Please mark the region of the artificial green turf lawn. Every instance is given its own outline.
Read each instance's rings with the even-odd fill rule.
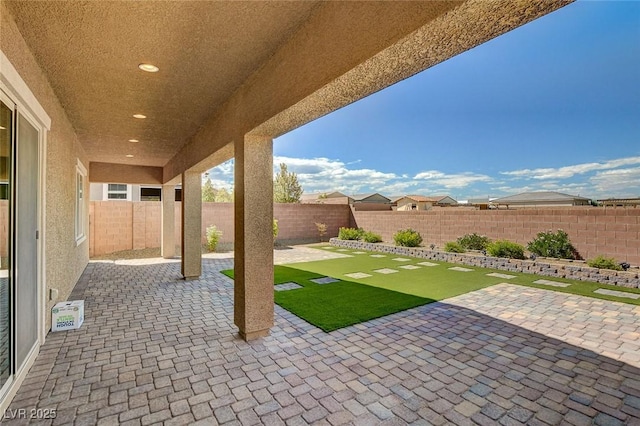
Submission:
[[[292,264],[286,266],[276,265],[274,283],[296,282],[304,288],[275,293],[275,302],[285,309],[327,332],[411,308],[501,283],[507,283],[631,304],[640,305],[640,300],[592,293],[600,288],[639,294],[640,290],[596,283],[461,265],[391,254],[387,254],[382,258],[372,258],[371,254],[383,254],[361,250],[347,250],[340,252],[351,257]],[[553,287],[532,283],[540,279],[569,283],[569,288]],[[336,283],[320,285],[309,280],[325,276],[344,280]],[[355,272],[368,273],[370,277],[359,279],[344,276]],[[486,276],[493,272],[515,276],[510,279]],[[381,274],[373,270],[389,268],[399,271],[392,274]],[[470,272],[451,271],[447,268],[458,266],[474,270]],[[419,269],[410,270],[398,268],[403,265],[417,265]],[[436,266],[422,266],[417,264],[426,261],[439,264]],[[221,271],[233,279],[233,270]],[[394,261],[395,258],[411,259],[405,262]],[[358,251],[364,254],[352,254]],[[319,245],[318,249],[326,250]]]
[[[275,265],[274,270],[274,281],[275,285],[290,282],[294,282],[304,287],[300,289],[275,292],[275,301],[278,305],[327,332],[433,302],[431,299],[361,284],[350,281],[343,281],[322,285],[311,282],[310,279],[319,278],[326,275],[306,271],[290,266]],[[221,272],[233,279],[233,270],[226,270]]]
[[[640,294],[640,290],[591,282],[574,280],[471,266],[461,265],[391,254],[350,250],[339,252],[335,249],[327,250],[325,245],[316,248],[348,255],[352,257],[293,264],[289,266],[307,271],[339,278],[349,273],[362,272],[372,275],[371,277],[356,279],[348,278],[352,281],[436,300],[440,300],[500,283],[514,284],[631,304],[640,305],[640,300],[599,294],[592,292],[600,288],[636,294]],[[540,279],[568,283],[569,287],[555,287],[532,283]],[[412,270],[405,270],[398,267],[402,265],[416,265],[426,261],[439,265]],[[390,268],[398,270],[398,273],[384,275],[372,271],[380,268]],[[485,275],[494,272],[516,276],[511,279],[492,277]],[[447,268],[456,266],[474,270],[470,272],[451,271]],[[406,262],[393,261],[394,258],[405,258],[411,260]],[[372,258],[372,254],[385,254],[384,258]],[[352,254],[357,251],[364,252],[364,254]]]

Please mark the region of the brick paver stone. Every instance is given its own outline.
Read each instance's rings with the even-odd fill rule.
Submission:
[[[268,337],[247,343],[239,338],[233,322],[233,282],[218,271],[233,268],[232,256],[218,253],[203,256],[203,273],[199,280],[182,281],[179,261],[151,259],[89,262],[70,299],[85,299],[85,324],[78,330],[49,334],[40,354],[10,406],[11,414],[23,409],[57,410],[56,420],[3,420],[3,424],[158,424],[171,425],[212,424],[246,425],[365,424],[640,424],[640,307],[510,284],[501,284],[329,333],[325,333],[280,307],[275,307],[275,324]],[[274,251],[276,262],[283,263],[352,256],[327,249],[298,248]],[[438,266],[428,261],[419,266]],[[390,269],[375,272],[396,272]]]

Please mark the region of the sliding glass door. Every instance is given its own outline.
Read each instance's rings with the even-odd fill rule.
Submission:
[[[39,157],[40,131],[4,93],[0,91],[0,398],[24,365],[38,342],[38,241]]]

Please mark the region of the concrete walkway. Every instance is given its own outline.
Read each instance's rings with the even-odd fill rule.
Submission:
[[[49,334],[41,353],[10,409],[56,409],[57,419],[37,424],[117,424],[146,425],[227,424],[231,425],[376,424],[503,424],[640,425],[639,308],[628,305],[503,284],[326,334],[276,306],[276,324],[269,337],[248,344],[238,338],[233,323],[232,282],[217,271],[233,267],[230,256],[218,255],[203,259],[203,274],[200,280],[185,282],[180,279],[180,263],[158,259],[90,263],[71,297],[86,299],[86,321],[80,330]],[[277,261],[313,259],[314,249],[276,250]],[[28,420],[4,421],[8,424],[28,424]],[[336,254],[317,251],[323,256]]]

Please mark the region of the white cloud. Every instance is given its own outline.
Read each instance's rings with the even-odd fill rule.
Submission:
[[[640,165],[640,157],[631,157],[596,163],[587,163],[554,169],[531,169],[500,173],[511,177],[507,179],[498,179],[484,174],[474,173],[454,173],[450,174],[436,170],[429,170],[421,172],[412,177],[404,173],[385,172],[368,168],[357,168],[361,161],[346,163],[340,160],[323,157],[313,158],[299,158],[276,156],[273,161],[275,173],[279,168],[279,163],[286,163],[289,170],[296,173],[306,194],[336,191],[351,194],[370,192],[379,192],[388,196],[411,194],[448,194],[462,198],[475,196],[488,193],[492,196],[501,196],[533,191],[556,191],[593,198],[632,196],[640,196],[640,167],[619,168],[623,165],[636,164]],[[233,178],[234,162],[230,160],[208,171],[215,188],[233,189]],[[567,182],[565,177],[587,174],[589,170],[593,173]],[[518,182],[511,186],[509,182]]]
[[[499,172],[504,175],[528,179],[536,179],[540,180],[553,179],[563,179],[570,178],[578,174],[584,174],[589,172],[613,169],[624,166],[640,164],[640,156],[610,160],[603,162],[584,163],[557,168],[548,168],[526,169],[503,172]]]
[[[387,173],[372,169],[351,169],[346,166],[359,163],[359,161],[345,164],[344,162],[323,157],[313,158],[295,158],[278,156],[274,158],[274,173],[279,169],[279,163],[287,163],[288,170],[297,174],[300,183],[306,193],[316,193],[334,191],[344,192],[350,194],[373,191],[382,192],[382,188],[401,178],[394,173]]]
[[[640,167],[623,169],[609,170],[596,173],[590,180],[596,191],[602,197],[635,197],[640,196]]]
[[[417,174],[414,179],[427,181],[432,184],[441,186],[448,189],[455,188],[463,188],[478,182],[491,182],[493,179],[489,176],[481,174],[476,174],[469,172],[454,174],[448,174],[435,170],[422,172]]]

